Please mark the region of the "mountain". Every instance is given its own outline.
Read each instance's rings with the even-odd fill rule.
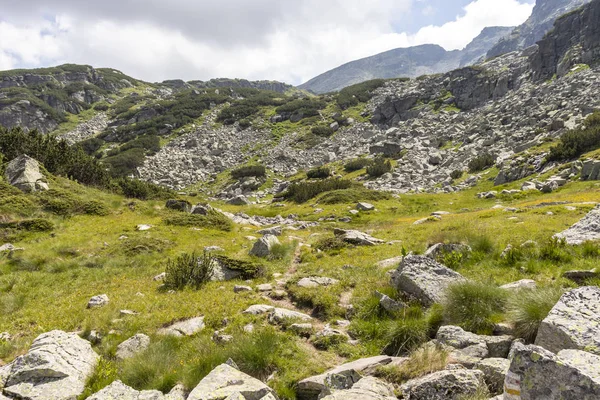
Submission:
[[[340,90],[345,87],[369,80],[379,78],[416,77],[421,75],[444,72],[479,61],[496,42],[514,29],[513,27],[487,27],[467,47],[459,51],[447,51],[440,46],[429,44],[405,48],[400,48],[384,52],[373,56],[350,62],[320,75],[299,86],[299,88],[311,91],[315,93],[323,93]]]
[[[169,80],[162,82],[162,84],[173,88],[186,89],[196,88],[197,89],[222,88],[248,88],[273,91],[280,93],[284,93],[294,89],[294,86],[276,81],[263,80],[259,81],[250,81],[243,79],[218,78],[207,81],[201,81],[197,80],[185,82],[182,80]]]
[[[493,57],[513,51],[525,49],[543,38],[546,33],[552,29],[555,20],[559,17],[585,4],[590,2],[590,0],[537,0],[531,15],[526,22],[513,30],[510,34],[503,38],[487,52],[487,58]]]

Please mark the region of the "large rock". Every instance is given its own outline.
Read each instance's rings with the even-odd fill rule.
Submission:
[[[119,344],[116,351],[116,357],[119,359],[125,359],[130,358],[134,356],[138,353],[143,351],[149,347],[150,343],[150,337],[144,334],[137,334],[132,337]]]
[[[333,393],[322,398],[322,400],[394,400],[398,399],[394,395],[393,386],[374,377],[366,377],[361,379],[350,388],[351,389],[333,391]]]
[[[391,280],[393,286],[399,291],[415,297],[425,306],[429,306],[435,303],[440,302],[444,299],[444,293],[447,287],[451,284],[461,282],[465,280],[460,274],[442,265],[430,258],[422,256],[406,256],[400,264],[397,270],[393,272]]]
[[[465,331],[461,328],[456,326],[447,325],[439,328],[435,339],[440,343],[458,349],[465,349],[477,345],[483,344],[487,350],[488,357],[504,358],[508,356],[514,337],[505,335],[503,336],[495,336],[479,335]]]
[[[578,349],[600,354],[600,287],[581,287],[565,293],[542,322],[539,328],[535,344],[556,353],[564,349]]]
[[[68,333],[61,331],[51,331],[41,335],[34,340],[27,354],[17,357],[13,363],[3,394],[23,400],[75,400],[84,390],[86,381],[93,372],[99,357],[93,350],[90,343],[73,333]]]
[[[484,379],[490,390],[493,394],[501,393],[503,390],[505,378],[510,366],[510,361],[504,358],[490,358],[483,360],[476,365],[476,368],[484,373]]]
[[[463,254],[470,253],[472,250],[470,246],[464,244],[456,243],[437,243],[428,248],[424,254],[424,256],[434,259],[438,259],[443,256],[450,253],[459,253]]]
[[[511,364],[505,380],[504,400],[561,400],[565,399],[582,400],[600,399],[600,356],[578,350],[563,350],[556,355],[546,349],[533,345],[526,346],[519,343],[513,347]]]
[[[353,230],[347,230],[335,228],[334,234],[339,237],[344,241],[351,244],[359,246],[372,246],[383,243],[384,241],[373,237],[365,233],[359,231]]]
[[[205,328],[204,317],[197,317],[177,322],[164,328],[159,329],[157,332],[159,335],[172,336],[191,336],[201,331]]]
[[[308,288],[314,288],[322,286],[328,286],[333,285],[338,283],[339,281],[335,279],[326,277],[306,277],[299,280],[297,284],[299,287]]]
[[[270,323],[275,324],[283,324],[289,321],[310,321],[313,319],[309,315],[301,313],[297,311],[290,310],[281,308],[276,308],[271,311],[268,319]]]
[[[266,235],[259,239],[253,246],[249,254],[254,256],[263,258],[268,257],[271,253],[273,246],[281,244],[280,243],[277,237],[273,235]]]
[[[577,245],[587,241],[600,240],[600,205],[598,205],[582,219],[570,228],[562,232],[555,235],[555,237],[565,240],[567,244]]]
[[[21,155],[14,159],[7,165],[5,173],[8,182],[22,191],[28,193],[38,191],[45,191],[49,189],[48,183],[40,171],[39,163],[34,159],[25,155]]]
[[[150,390],[138,391],[122,383],[118,379],[100,391],[88,398],[88,400],[185,400],[185,393],[184,388],[180,385],[175,386],[167,396],[157,390]]]
[[[347,363],[339,366],[322,374],[310,377],[303,380],[298,383],[296,391],[299,400],[316,400],[323,392],[327,393],[328,389],[328,377],[339,375],[345,376],[351,378],[359,374],[366,375],[372,374],[380,367],[392,363],[395,359],[394,357],[384,356],[369,357],[371,358],[360,359],[353,362]]]
[[[276,399],[277,397],[271,388],[260,381],[243,373],[227,364],[222,364],[209,373],[193,390],[189,395],[188,400],[223,400],[234,394],[238,393],[242,395],[245,400],[260,400],[269,395]]]
[[[455,369],[439,371],[421,378],[410,380],[401,386],[401,390],[404,396],[403,398],[409,400],[453,400],[458,399],[463,396],[474,395],[485,385],[483,372],[476,370]]]

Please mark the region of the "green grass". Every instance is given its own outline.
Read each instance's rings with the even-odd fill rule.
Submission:
[[[561,296],[563,291],[560,288],[552,287],[532,290],[522,290],[512,296],[508,304],[508,318],[514,327],[514,334],[530,343],[534,343],[540,324],[557,302]]]

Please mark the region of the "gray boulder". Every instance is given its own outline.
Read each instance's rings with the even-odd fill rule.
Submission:
[[[314,288],[322,286],[328,286],[333,285],[338,283],[339,281],[335,279],[326,277],[306,277],[299,280],[297,284],[299,287],[308,288]]]
[[[251,204],[250,203],[250,201],[244,195],[240,195],[231,199],[227,202],[228,204],[242,206]]]
[[[429,247],[424,254],[424,256],[434,259],[438,259],[446,254],[453,253],[470,253],[472,250],[470,246],[462,244],[456,243],[438,243]]]
[[[525,400],[561,400],[565,399],[582,400],[594,400],[600,398],[600,356],[578,350],[564,350],[555,355],[551,352],[535,345],[526,346],[519,343],[514,346],[512,351],[513,355],[509,370],[506,376],[504,386],[504,398],[508,400],[518,399]]]
[[[87,308],[95,308],[102,307],[108,304],[109,303],[109,299],[107,295],[105,294],[100,294],[102,295],[98,295],[91,297],[87,305]]]
[[[540,325],[536,339],[535,344],[556,353],[564,349],[577,349],[589,351],[600,355],[600,287],[582,287],[570,291],[564,294]]]
[[[448,268],[428,257],[411,255],[404,258],[395,272],[393,272],[391,280],[392,285],[399,291],[415,297],[425,306],[429,306],[435,303],[440,302],[444,299],[444,293],[447,287],[451,284],[461,282],[465,280],[460,274]]]
[[[268,319],[271,324],[283,324],[289,321],[310,321],[313,319],[309,315],[301,313],[296,311],[280,308],[276,308],[271,311]]]
[[[496,394],[503,392],[505,378],[510,366],[510,361],[504,358],[490,358],[480,361],[476,366],[476,368],[484,373],[484,379],[491,393]]]
[[[48,183],[40,171],[40,167],[38,161],[26,155],[21,155],[9,162],[6,168],[5,175],[8,182],[9,183],[22,191],[27,193],[39,191],[45,191],[49,189]]]
[[[263,258],[268,257],[271,253],[273,246],[281,244],[280,243],[276,236],[272,235],[266,235],[259,239],[253,246],[249,253],[250,255]]]
[[[482,344],[487,350],[487,354],[481,358],[487,357],[498,358],[504,358],[508,356],[514,338],[508,335],[500,336],[495,336],[479,335],[466,331],[459,327],[448,325],[439,328],[435,339],[440,343],[458,349],[463,349]]]
[[[27,400],[74,400],[83,392],[87,380],[94,370],[99,357],[93,350],[90,343],[73,333],[68,333],[58,330],[45,333],[36,338],[25,355],[17,357],[12,364],[10,372],[4,388],[4,394],[11,397]]]
[[[395,400],[397,399],[394,394],[393,386],[374,377],[364,377],[354,384],[350,389],[333,391],[333,393],[322,398],[322,400]]]
[[[125,359],[130,358],[134,356],[138,353],[143,351],[149,347],[150,343],[150,337],[144,334],[137,334],[132,337],[126,340],[117,346],[116,355],[117,359]]]
[[[150,390],[138,391],[122,383],[118,379],[100,391],[88,398],[88,400],[185,400],[185,391],[182,385],[178,385],[176,386],[166,395],[157,390]]]
[[[259,234],[266,235],[281,236],[283,232],[283,230],[282,226],[278,226],[275,226],[258,231]]]
[[[356,205],[356,209],[360,211],[373,211],[375,208],[375,206],[369,203],[361,202],[360,202]]]
[[[455,369],[439,371],[421,378],[410,380],[401,386],[401,390],[405,399],[410,400],[455,400],[461,397],[476,394],[481,388],[485,386],[483,372],[476,370]]]
[[[242,395],[244,400],[260,400],[269,395],[276,400],[278,399],[273,390],[262,382],[241,372],[235,368],[227,364],[222,364],[209,373],[192,391],[187,400],[221,400],[237,393]]]
[[[191,336],[201,331],[205,328],[204,320],[204,316],[201,316],[177,322],[168,326],[160,329],[156,332],[160,335],[169,336],[176,336],[180,337],[185,336]]]
[[[373,237],[365,233],[359,231],[353,230],[347,230],[335,228],[334,232],[335,236],[337,236],[347,243],[359,246],[372,246],[383,243],[384,241]]]
[[[556,238],[563,239],[565,240],[567,244],[577,245],[587,241],[600,240],[600,205],[598,205],[582,219],[570,228],[562,232],[555,235]]]

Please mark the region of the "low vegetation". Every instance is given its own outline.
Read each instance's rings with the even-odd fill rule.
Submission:
[[[200,255],[196,253],[183,254],[176,259],[168,261],[166,269],[166,276],[164,285],[165,289],[172,290],[181,290],[187,287],[197,290],[210,281],[213,275],[215,259],[210,254],[205,252],[204,254]]]
[[[572,130],[565,133],[560,138],[559,143],[551,148],[546,160],[551,161],[566,161],[574,159],[587,152],[600,148],[600,112],[596,112],[589,115],[584,122],[584,127],[579,130]]]
[[[315,168],[308,171],[307,172],[307,178],[312,179],[325,179],[329,178],[332,174],[332,172],[330,168],[326,166],[320,166],[322,167]]]
[[[352,186],[352,182],[348,180],[338,179],[328,179],[314,182],[304,182],[292,184],[287,190],[278,196],[280,198],[298,203],[303,203],[318,196],[320,194],[331,191],[350,188]]]
[[[248,177],[255,177],[260,178],[266,176],[266,168],[262,165],[248,165],[232,170],[231,173],[232,178],[237,179],[242,179]]]
[[[366,172],[369,177],[374,178],[380,177],[385,174],[393,171],[393,167],[391,161],[381,156],[377,156],[366,168]]]
[[[470,173],[474,173],[483,171],[495,165],[496,157],[488,153],[484,153],[472,159],[468,164],[468,168]]]

